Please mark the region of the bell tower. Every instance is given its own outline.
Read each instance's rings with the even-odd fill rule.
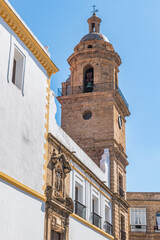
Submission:
[[[95,13],[88,19],[89,29],[89,33],[82,38],[79,43],[74,49],[74,53],[67,59],[70,66],[71,75],[66,82],[62,83],[62,89],[59,93],[59,97],[57,97],[62,106],[62,116],[61,125],[65,132],[88,154],[95,163],[99,166],[102,154],[103,154],[105,149],[109,149],[110,157],[110,187],[113,192],[113,226],[115,239],[128,239],[128,220],[127,211],[128,205],[126,201],[126,167],[128,164],[126,153],[125,134],[125,129],[126,117],[130,115],[128,104],[125,99],[118,85],[118,74],[121,61],[120,57],[115,51],[112,45],[106,37],[100,33],[100,26],[101,20]]]

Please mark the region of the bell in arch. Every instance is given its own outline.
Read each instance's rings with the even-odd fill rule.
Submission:
[[[86,92],[90,92],[93,91],[93,83],[92,82],[88,82],[86,88]]]
[[[85,89],[84,87],[85,92],[92,92],[93,90],[93,68],[88,68],[90,69],[87,69],[85,73],[84,85]]]

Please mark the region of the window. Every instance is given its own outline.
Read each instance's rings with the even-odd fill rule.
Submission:
[[[137,232],[145,232],[146,230],[146,208],[131,208],[130,211],[130,219],[131,231],[135,232],[139,231]]]
[[[121,236],[121,240],[126,240],[126,236],[125,227],[125,219],[124,215],[121,214],[121,226],[120,224],[121,230],[120,234]]]
[[[110,210],[108,206],[105,206],[105,221],[110,222]]]
[[[83,203],[83,188],[81,184],[80,186],[80,184],[76,182],[75,185],[75,200],[81,203]]]
[[[105,206],[105,222],[104,227],[105,225],[105,231],[111,235],[113,234],[112,229],[112,224],[109,222],[111,222],[110,209],[108,206]]]
[[[92,48],[92,45],[88,45],[88,48]]]
[[[95,23],[92,23],[92,32],[95,32]]]
[[[157,212],[156,215],[156,226],[154,226],[154,230],[157,232],[160,232],[160,212]]]
[[[24,68],[24,62],[25,58],[23,54],[15,47],[14,50],[13,66],[12,73],[12,80],[13,84],[14,84],[21,90],[23,86],[23,82]]]
[[[76,182],[75,185],[75,213],[81,217],[85,219],[86,219],[86,206],[83,205],[83,188],[80,184]]]
[[[123,177],[120,173],[119,176],[119,195],[122,197],[124,197],[123,182]]]
[[[101,218],[98,214],[99,210],[98,205],[98,198],[97,198],[94,196],[92,196],[92,223],[96,226],[100,228],[101,228]]]
[[[97,215],[98,213],[98,199],[97,198],[93,196],[92,199],[92,212],[96,213]]]

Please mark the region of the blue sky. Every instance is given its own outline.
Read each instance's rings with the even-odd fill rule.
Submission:
[[[127,118],[126,129],[126,138],[127,152],[129,164],[127,168],[127,191],[160,191],[160,183],[159,178],[160,166],[160,142],[159,138],[160,134],[160,79],[159,74],[160,66],[160,0],[83,0],[79,1],[75,0],[61,0],[57,1],[51,0],[31,0],[24,1],[20,0],[9,0],[12,5],[43,45],[48,45],[52,59],[60,70],[57,74],[52,77],[52,88],[57,95],[57,88],[61,86],[61,82],[65,81],[70,72],[67,59],[73,52],[75,46],[88,31],[87,19],[91,16],[92,5],[95,4],[99,10],[98,15],[102,20],[101,27],[101,31],[110,41],[122,59],[122,65],[120,66],[119,81],[119,85],[130,106],[131,116]],[[60,125],[60,108],[58,104],[57,120]]]

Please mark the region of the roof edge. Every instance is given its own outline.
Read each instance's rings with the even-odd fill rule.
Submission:
[[[44,48],[40,43],[33,35],[33,34],[30,30],[18,15],[16,12],[9,3],[8,1],[4,0],[0,0],[0,15],[2,18],[15,33],[22,41],[33,54],[40,63],[44,68],[47,72],[47,74],[50,78],[51,76],[51,75],[59,71],[55,64],[54,64],[50,58],[47,54]]]

